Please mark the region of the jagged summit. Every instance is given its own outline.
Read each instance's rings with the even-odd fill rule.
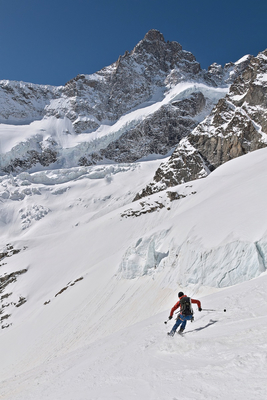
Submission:
[[[190,73],[195,75],[200,72],[200,65],[196,60],[192,53],[183,50],[181,44],[175,41],[165,41],[163,34],[154,29],[148,32],[145,36],[134,48],[130,54],[138,63],[146,63],[150,64],[150,67],[154,66],[154,69],[167,73],[173,70],[177,70],[181,71],[181,74]],[[181,79],[180,73],[178,79]]]
[[[165,42],[165,40],[163,34],[159,31],[155,29],[150,29],[146,34],[144,38],[144,40],[155,41],[155,40]]]

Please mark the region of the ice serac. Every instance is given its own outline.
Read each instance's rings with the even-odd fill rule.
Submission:
[[[230,160],[255,150],[267,147],[267,49],[256,57],[248,56],[237,62],[235,71],[240,70],[241,74],[236,76],[236,72],[232,72],[228,77],[235,76],[234,82],[230,86],[229,93],[220,99],[208,116],[180,142],[170,158],[166,163],[162,163],[156,172],[153,181],[141,192],[137,194],[136,199],[169,187],[206,176],[220,165]]]

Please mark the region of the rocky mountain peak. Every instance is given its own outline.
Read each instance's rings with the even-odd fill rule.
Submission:
[[[186,63],[186,67],[188,70],[188,72],[198,73],[200,70],[200,66],[197,62],[193,54],[187,51],[183,51],[181,44],[175,41],[170,42],[170,41],[165,42],[163,34],[158,31],[153,29],[148,32],[145,36],[134,48],[130,54],[132,56],[140,62],[140,55],[142,57],[144,62],[144,57],[149,63],[149,57],[153,56],[158,68],[165,72],[169,71],[175,68],[179,67],[183,69],[183,64]],[[189,63],[193,63],[194,65],[193,71],[190,67]]]
[[[154,41],[160,41],[165,42],[165,40],[163,34],[159,31],[154,29],[150,29],[146,34],[143,40]]]

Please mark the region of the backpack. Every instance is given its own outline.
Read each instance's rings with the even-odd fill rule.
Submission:
[[[193,311],[191,305],[191,301],[189,297],[186,296],[180,299],[180,313],[185,316],[192,315],[193,315]]]

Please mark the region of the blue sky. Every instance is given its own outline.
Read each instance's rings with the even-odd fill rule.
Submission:
[[[166,40],[179,42],[184,49],[192,52],[203,68],[207,68],[213,61],[224,65],[228,61],[235,61],[246,54],[256,55],[267,48],[267,0],[246,1],[236,0],[227,1],[163,0],[64,0],[0,0],[0,79],[19,80],[41,84],[62,85],[80,73],[90,74],[112,63],[127,50],[131,50],[144,36],[151,29],[158,29]]]

